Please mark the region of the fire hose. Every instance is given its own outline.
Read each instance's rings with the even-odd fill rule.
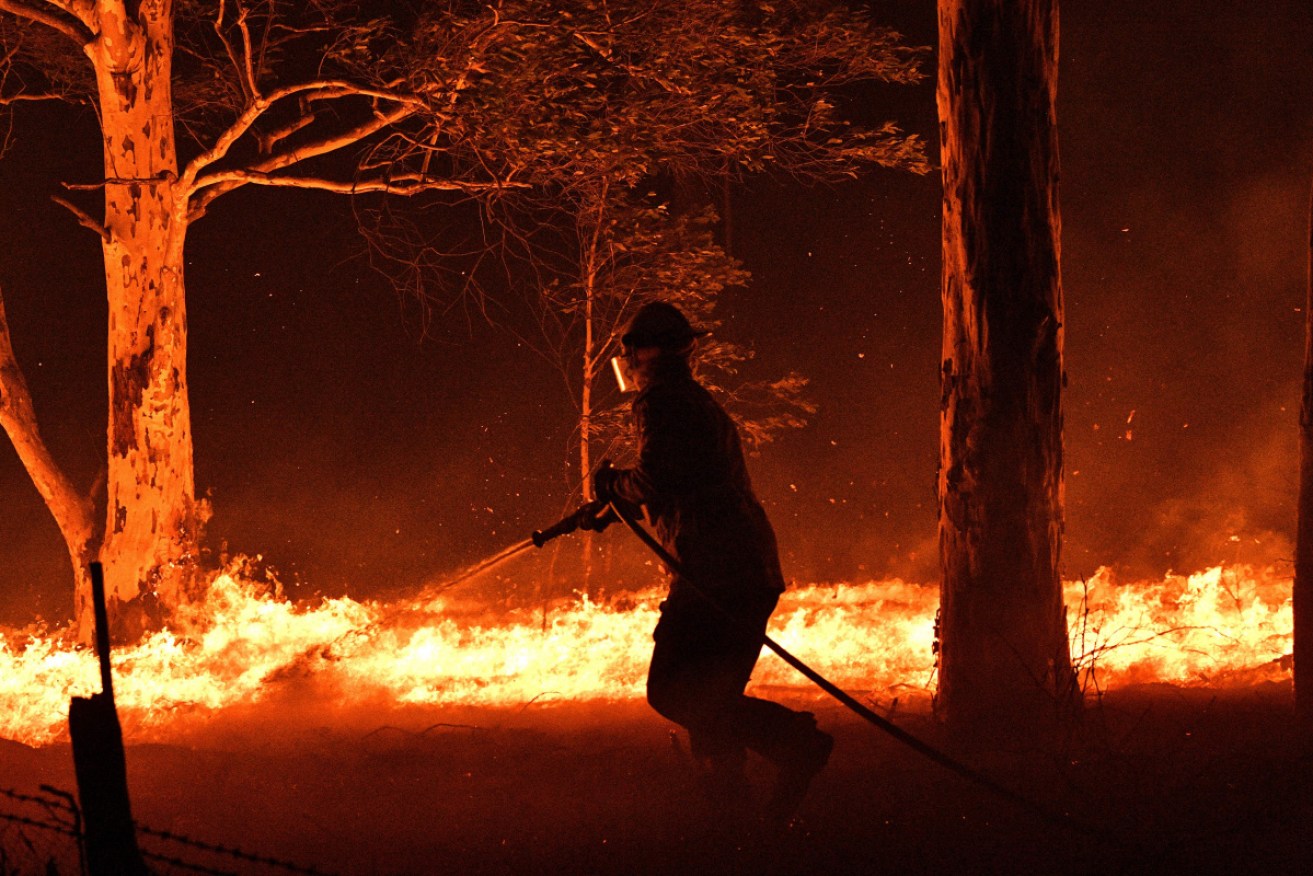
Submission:
[[[928,759],[1045,822],[1102,841],[1125,847],[1125,843],[1116,841],[1104,831],[1087,824],[1066,813],[1056,812],[998,782],[920,739],[874,711],[832,682],[765,633],[760,634],[714,598],[694,579],[690,579],[678,560],[655,539],[623,502],[588,502],[552,526],[532,534],[531,541],[538,548],[557,537],[578,531],[601,531],[618,519],[650,550],[657,556],[671,573],[677,575],[715,611],[735,625],[740,625],[754,636],[760,635],[763,645],[841,704],[875,727]]]

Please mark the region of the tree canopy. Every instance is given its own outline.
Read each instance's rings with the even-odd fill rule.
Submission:
[[[28,100],[57,99],[95,112],[105,179],[69,182],[53,197],[100,238],[110,309],[108,472],[103,526],[94,526],[76,490],[50,510],[79,519],[61,521],[76,570],[95,554],[104,560],[110,593],[124,603],[147,596],[169,606],[185,598],[188,586],[175,580],[197,564],[196,544],[209,510],[195,495],[186,364],[185,249],[187,230],[220,197],[248,186],[293,187],[368,198],[383,195],[476,198],[515,240],[534,241],[517,226],[520,217],[555,212],[564,226],[579,229],[589,209],[601,206],[622,224],[606,232],[612,245],[661,245],[663,257],[692,270],[711,252],[702,237],[708,220],[659,214],[644,192],[660,179],[735,178],[767,171],[813,180],[842,179],[873,166],[926,170],[922,144],[889,122],[862,124],[850,120],[841,107],[864,82],[913,82],[921,53],[859,12],[837,2],[706,0],[446,1],[419,5],[312,0],[0,0],[0,107],[11,115]],[[16,445],[42,449],[34,420],[12,421]],[[55,477],[48,452],[23,456],[35,480]],[[410,239],[403,262],[414,268],[432,263]],[[372,238],[386,251],[386,228],[375,223]]]

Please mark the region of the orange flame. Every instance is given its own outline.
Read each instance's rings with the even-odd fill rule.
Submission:
[[[214,576],[206,600],[180,612],[175,627],[115,652],[116,694],[126,733],[134,741],[165,740],[233,706],[255,706],[291,685],[311,685],[314,694],[340,703],[511,706],[533,701],[616,701],[640,698],[661,592],[657,587],[603,606],[581,598],[543,612],[531,608],[497,612],[450,594],[386,603],[337,598],[296,606],[231,568]],[[1118,583],[1107,569],[1066,588],[1074,657],[1088,692],[1147,680],[1180,684],[1232,684],[1287,679],[1292,626],[1290,579],[1269,569],[1232,566],[1152,582]],[[784,596],[770,629],[780,643],[842,686],[871,700],[928,700],[934,680],[933,633],[938,588],[894,580],[794,587]],[[64,739],[68,699],[99,688],[93,654],[54,637],[0,635],[0,736],[36,745]],[[805,692],[809,684],[772,655],[764,656],[752,684]]]

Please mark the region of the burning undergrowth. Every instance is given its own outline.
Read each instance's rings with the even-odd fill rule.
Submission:
[[[387,602],[326,598],[310,604],[288,601],[274,583],[256,580],[237,562],[215,576],[205,599],[179,612],[174,625],[114,654],[117,700],[129,741],[165,741],[190,732],[224,711],[286,708],[290,697],[337,708],[498,707],[590,701],[614,702],[640,699],[661,593],[659,588],[621,595],[601,605],[582,597],[538,606],[505,609],[447,591]],[[1067,587],[1072,649],[1088,693],[1141,682],[1216,685],[1287,679],[1291,635],[1290,578],[1270,569],[1235,565],[1151,582],[1119,582],[1106,570]],[[881,703],[927,703],[934,683],[933,634],[937,588],[895,580],[791,587],[776,612],[770,631],[779,642],[843,687]],[[0,632],[0,736],[38,746],[64,738],[69,696],[97,690],[98,678],[93,654],[56,636]],[[806,682],[771,654],[763,658],[752,684],[811,695]]]

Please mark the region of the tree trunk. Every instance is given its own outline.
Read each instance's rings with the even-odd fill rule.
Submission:
[[[133,635],[185,598],[194,571],[196,543],[206,513],[194,500],[192,444],[186,374],[186,318],[183,277],[183,247],[187,225],[186,198],[175,190],[177,169],[171,97],[172,12],[170,0],[142,0],[133,19],[111,2],[102,10],[101,35],[86,48],[96,73],[106,173],[104,254],[109,310],[108,377],[109,404],[107,524],[102,552],[110,610],[120,634]]]
[[[1313,196],[1310,197],[1308,286],[1305,305],[1305,344],[1303,390],[1300,418],[1300,446],[1296,560],[1293,594],[1295,699],[1297,724],[1301,740],[1307,751],[1313,753]]]
[[[593,376],[586,372],[581,397],[580,430],[580,468],[582,483],[582,500],[589,503],[595,499],[591,476],[593,465],[591,458],[591,436],[593,431],[592,392]],[[594,558],[596,549],[596,543],[593,531],[584,531],[582,535],[583,582],[584,592],[595,596],[593,588]]]
[[[939,536],[942,579],[938,705],[953,730],[977,736],[1039,738],[1045,727],[1075,701],[1059,569],[1063,514],[1062,424],[1063,306],[1059,267],[1058,157],[1055,112],[1058,23],[1057,0],[940,0],[939,106],[943,173],[943,344],[939,492]]]
[[[596,279],[595,261],[598,239],[595,225],[590,247],[585,260],[584,287],[585,300],[584,317],[585,336],[582,359],[580,403],[580,462],[581,494],[584,502],[592,502],[596,497],[593,492],[591,443],[593,432],[593,389],[597,374],[595,309]],[[584,592],[593,597],[593,562],[596,545],[593,532],[585,531],[582,538],[583,580]]]
[[[80,641],[90,642],[93,620],[88,568],[93,556],[93,504],[89,496],[79,493],[61,468],[57,465],[41,437],[29,391],[13,351],[3,300],[0,296],[0,424],[9,436],[20,459],[51,513],[62,535],[69,553],[75,581],[75,624]]]

